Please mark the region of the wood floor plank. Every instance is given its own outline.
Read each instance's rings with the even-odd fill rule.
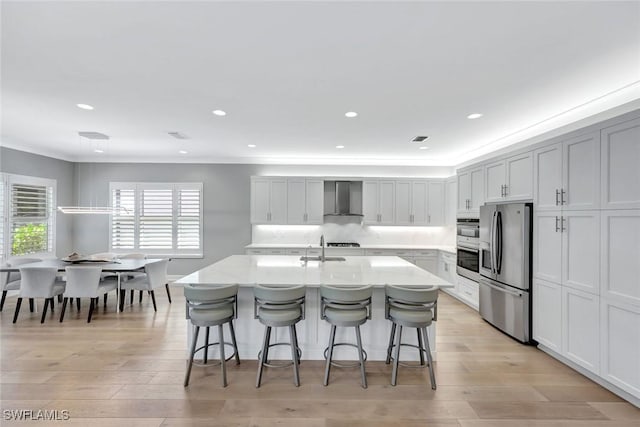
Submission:
[[[507,401],[485,402],[474,401],[469,403],[480,419],[510,419],[514,420],[527,419],[539,419],[560,420],[564,419],[573,420],[606,420],[607,418],[603,414],[584,402],[513,402]]]

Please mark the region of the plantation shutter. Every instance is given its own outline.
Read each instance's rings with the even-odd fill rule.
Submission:
[[[173,249],[173,189],[141,189],[140,194],[139,249]]]
[[[53,200],[53,187],[45,185],[25,184],[13,181],[10,185],[10,214],[11,256],[19,256],[28,254],[49,252],[53,252],[53,214],[52,210]]]
[[[111,245],[112,249],[135,249],[135,188],[117,188],[112,191],[112,207],[119,209],[118,214],[112,215]]]
[[[201,245],[201,189],[192,189],[176,188],[177,204],[177,249],[182,250],[199,249]]]

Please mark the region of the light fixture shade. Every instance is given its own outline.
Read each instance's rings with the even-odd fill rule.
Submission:
[[[114,215],[118,215],[129,214],[129,210],[123,207],[118,208],[114,207],[106,207],[84,206],[58,206],[57,209],[59,211],[66,214],[93,214]]]

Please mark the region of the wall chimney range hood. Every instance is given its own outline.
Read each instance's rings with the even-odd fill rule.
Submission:
[[[362,181],[326,180],[324,183],[324,212],[325,220],[335,217],[351,217],[361,221],[363,216],[362,211]]]

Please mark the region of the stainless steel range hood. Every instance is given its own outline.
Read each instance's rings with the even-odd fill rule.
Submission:
[[[332,217],[355,217],[360,221],[362,218],[362,181],[352,181],[328,180],[324,182],[324,211],[325,219]]]

